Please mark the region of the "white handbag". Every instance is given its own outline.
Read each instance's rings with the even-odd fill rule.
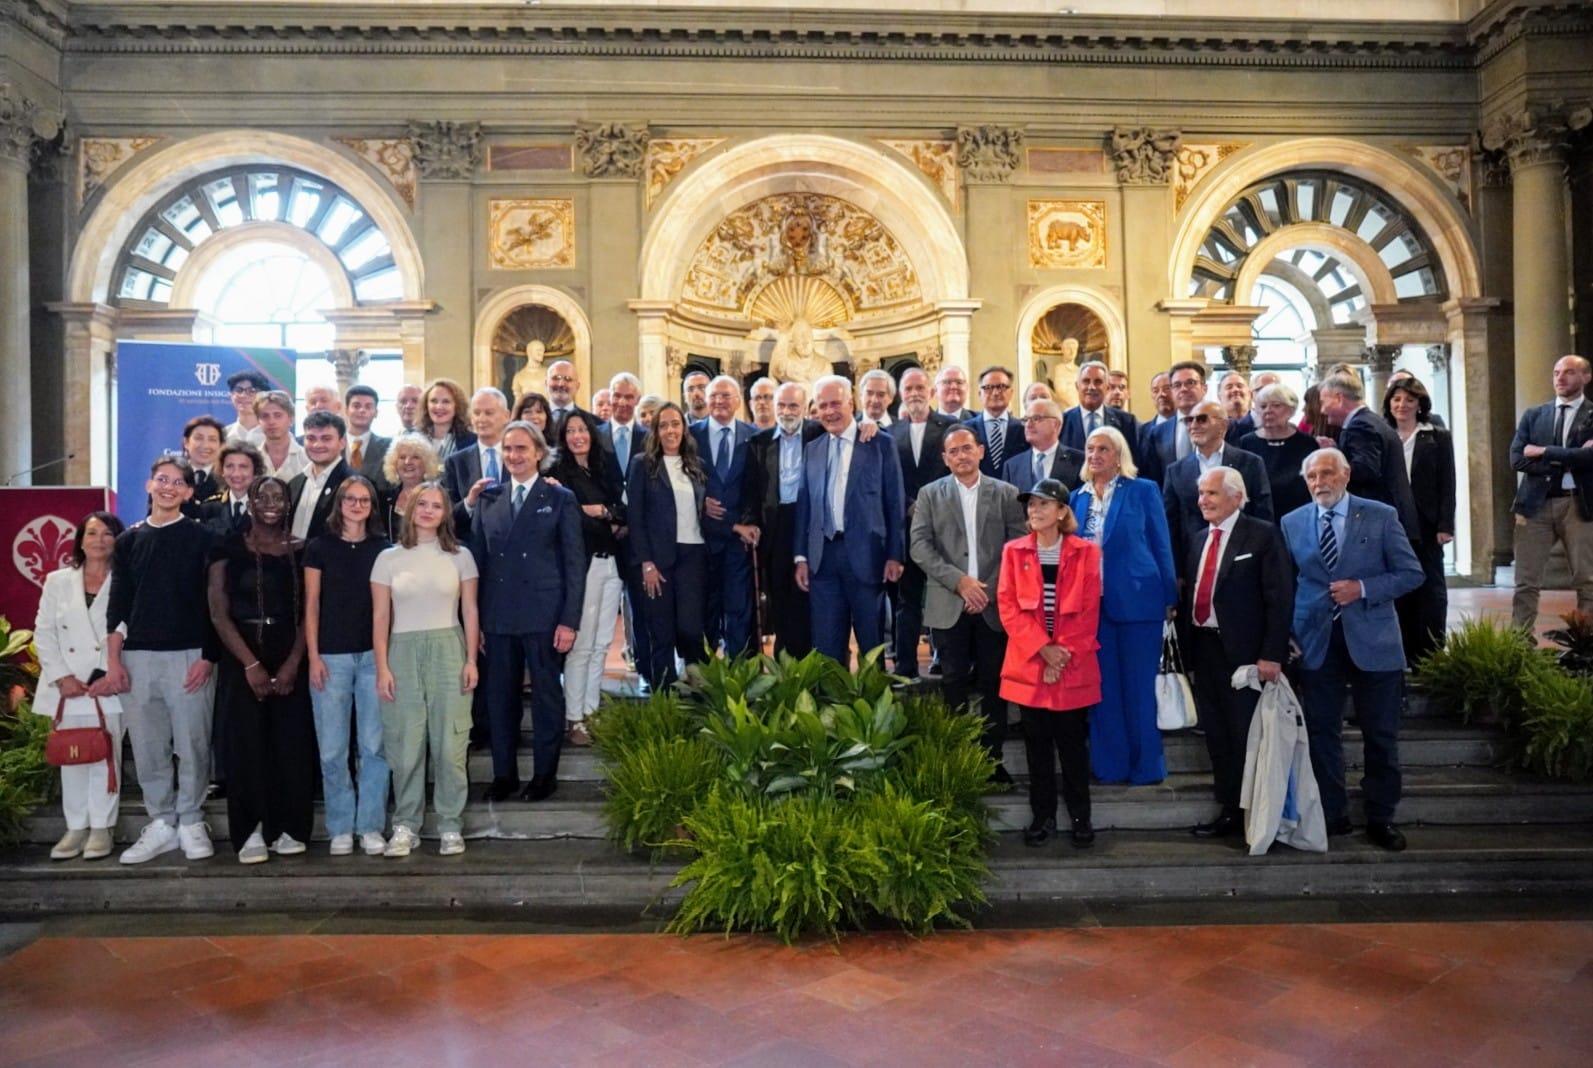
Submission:
[[[1163,731],[1183,730],[1197,725],[1197,714],[1191,686],[1184,668],[1173,621],[1164,621],[1161,660],[1155,682],[1155,692],[1158,728]]]

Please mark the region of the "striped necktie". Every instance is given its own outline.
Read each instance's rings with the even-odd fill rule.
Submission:
[[[987,423],[987,452],[991,469],[999,473],[1002,469],[1004,450],[1004,422],[998,418],[990,418]]]
[[[1319,548],[1324,565],[1330,576],[1336,570],[1339,558],[1338,544],[1333,527],[1333,514],[1330,510],[1322,512],[1322,527],[1319,539]],[[1339,620],[1343,608],[1334,602],[1331,618]]]

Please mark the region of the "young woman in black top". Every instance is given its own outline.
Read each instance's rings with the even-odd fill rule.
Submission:
[[[582,613],[576,639],[566,658],[564,677],[567,742],[577,746],[591,745],[584,719],[598,707],[604,664],[614,633],[623,585],[618,565],[621,537],[625,530],[625,512],[621,489],[608,456],[598,448],[597,424],[587,413],[575,409],[562,422],[557,440],[557,458],[549,476],[573,492],[580,506],[583,538],[588,567]]]

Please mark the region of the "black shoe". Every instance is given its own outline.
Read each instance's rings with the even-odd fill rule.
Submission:
[[[1368,838],[1374,845],[1391,852],[1401,852],[1407,847],[1406,837],[1392,823],[1377,823],[1369,822],[1366,829]]]
[[[517,779],[494,778],[491,784],[483,791],[482,799],[486,802],[498,802],[506,800],[514,796],[520,785]]]
[[[1350,818],[1346,816],[1326,820],[1326,832],[1329,837],[1339,837],[1353,833],[1354,827]]]
[[[926,670],[927,675],[933,677],[941,677],[943,673],[940,661],[937,659],[932,659]]]
[[[1223,838],[1241,834],[1244,830],[1242,821],[1237,814],[1225,811],[1212,821],[1196,825],[1191,832],[1197,838],[1210,839]]]
[[[1014,783],[1013,777],[1003,764],[998,764],[989,776],[989,781],[995,784],[1009,786]]]
[[[1035,847],[1043,846],[1057,834],[1057,825],[1055,817],[1043,819],[1037,819],[1028,826],[1023,832],[1023,839],[1026,846]]]
[[[521,800],[532,802],[541,801],[553,795],[557,787],[557,780],[552,775],[540,775],[534,777],[525,787],[520,796]]]
[[[1071,837],[1072,845],[1076,848],[1087,848],[1093,845],[1096,835],[1091,822],[1089,818],[1075,818],[1072,820]]]

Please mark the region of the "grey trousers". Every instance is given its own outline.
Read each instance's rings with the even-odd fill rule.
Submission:
[[[202,657],[199,649],[173,651],[127,650],[121,658],[130,677],[130,691],[122,697],[123,717],[132,742],[137,775],[148,815],[174,826],[202,823],[210,771],[210,736],[214,699],[214,671],[196,693],[185,693],[183,684],[190,666]]]
[[[1512,607],[1512,623],[1519,627],[1533,628],[1537,619],[1542,581],[1548,558],[1556,541],[1563,543],[1571,573],[1573,587],[1577,596],[1577,611],[1593,612],[1593,522],[1582,519],[1574,496],[1549,499],[1533,517],[1516,516],[1515,535],[1515,591]]]

